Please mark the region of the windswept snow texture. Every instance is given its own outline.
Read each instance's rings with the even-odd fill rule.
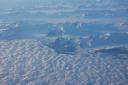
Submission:
[[[14,40],[10,41],[0,41],[0,54],[1,58],[0,67],[0,84],[3,85],[125,85],[127,84],[128,72],[127,74],[128,68],[128,60],[113,59],[110,57],[105,57],[107,58],[102,57],[99,55],[90,54],[90,52],[86,51],[85,52],[78,55],[76,55],[58,54],[51,49],[43,45],[40,47],[41,42],[34,40],[22,40],[16,41],[18,40]],[[128,55],[124,55],[122,56],[126,56]]]
[[[7,2],[8,0],[0,1],[0,85],[128,85],[128,0],[11,0],[11,2]]]

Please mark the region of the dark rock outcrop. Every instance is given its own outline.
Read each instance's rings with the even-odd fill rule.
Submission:
[[[78,45],[78,42],[74,40],[76,39],[64,38],[58,38],[54,41],[56,42],[53,42],[51,47],[58,53],[63,54],[70,54],[74,53],[77,49]]]
[[[116,55],[121,54],[128,54],[128,49],[124,47],[122,47],[118,46],[120,47],[113,47],[100,49],[95,51],[95,53],[99,53],[100,51],[100,53],[111,54],[112,56],[112,54]]]
[[[65,34],[63,28],[59,28],[61,29],[56,29],[52,30],[49,32],[48,32],[47,36],[61,36]]]

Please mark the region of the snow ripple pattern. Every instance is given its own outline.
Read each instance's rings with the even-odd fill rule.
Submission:
[[[13,40],[9,41],[0,41],[0,85],[127,85],[128,81],[128,60],[113,59],[109,57],[108,58],[100,57],[100,55],[96,55],[85,52],[84,55],[74,55],[62,54],[58,54],[52,49],[44,45],[40,46],[40,41],[34,40]]]

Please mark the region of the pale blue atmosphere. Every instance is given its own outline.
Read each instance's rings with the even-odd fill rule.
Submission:
[[[127,85],[128,83],[128,0],[0,0],[0,85]]]

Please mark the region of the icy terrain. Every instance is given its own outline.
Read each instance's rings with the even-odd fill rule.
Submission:
[[[36,0],[38,1],[32,0],[24,1],[16,0],[12,0],[12,2],[8,2],[6,1],[0,1],[0,85],[127,85],[128,83],[128,1],[126,0],[72,0]],[[17,3],[17,5],[13,4]]]
[[[0,84],[3,85],[127,85],[128,79],[128,59],[127,54],[121,55],[123,56],[121,57],[126,56],[127,59],[113,59],[111,55],[111,58],[110,55],[105,57],[103,57],[99,54],[97,54],[91,53],[85,50],[82,54],[82,52],[78,55],[58,54],[51,49],[44,45],[43,44],[40,48],[40,41],[32,40],[13,40],[11,41],[0,41]]]

